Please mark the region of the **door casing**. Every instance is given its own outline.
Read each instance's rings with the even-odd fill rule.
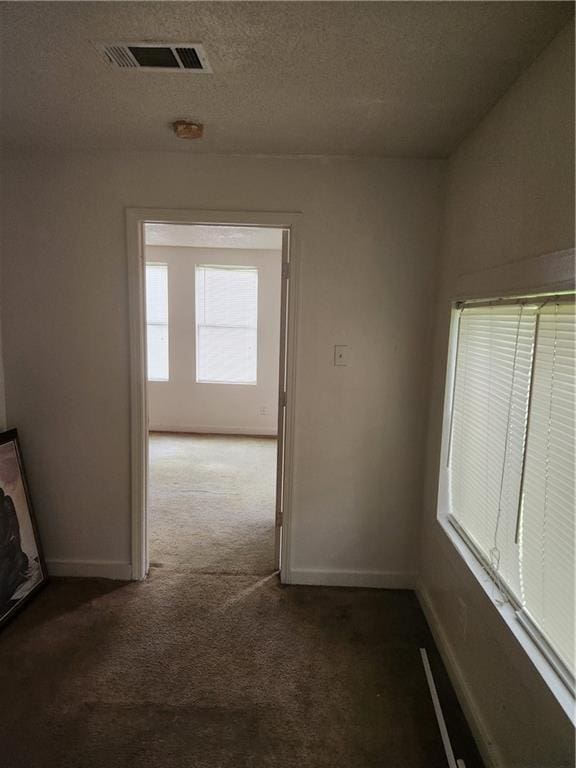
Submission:
[[[146,356],[144,224],[151,223],[262,227],[286,230],[283,236],[283,266],[282,291],[287,300],[282,310],[284,323],[281,328],[281,356],[283,338],[285,345],[285,358],[279,361],[279,426],[283,414],[283,440],[278,452],[276,525],[275,530],[275,556],[282,583],[290,583],[290,529],[293,482],[293,465],[297,322],[298,313],[299,229],[302,214],[296,212],[229,211],[142,208],[127,208],[126,213],[127,247],[129,290],[131,387],[130,391],[131,475],[131,571],[133,580],[145,580],[148,570],[147,495],[148,477],[148,424]]]

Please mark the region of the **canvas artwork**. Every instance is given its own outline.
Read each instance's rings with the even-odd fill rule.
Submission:
[[[21,457],[16,429],[0,434],[0,626],[18,610],[45,584],[47,577]]]

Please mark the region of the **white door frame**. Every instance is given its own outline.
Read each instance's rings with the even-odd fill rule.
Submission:
[[[298,300],[298,277],[300,260],[299,213],[286,212],[228,211],[148,208],[127,208],[126,215],[130,327],[131,388],[130,396],[131,466],[131,558],[132,580],[146,579],[148,570],[147,498],[148,456],[148,423],[146,357],[144,223],[152,223],[245,226],[286,229],[290,231],[290,287],[287,306],[288,314],[286,332],[286,426],[284,440],[284,465],[282,495],[283,504],[280,561],[280,578],[283,583],[289,582],[291,504],[292,500],[296,359]]]

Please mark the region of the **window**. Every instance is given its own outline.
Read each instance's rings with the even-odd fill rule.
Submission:
[[[574,460],[576,388],[575,317],[573,296],[534,298],[514,302],[466,303],[458,308],[456,349],[448,456],[448,490],[449,518],[517,611],[517,615],[568,685],[574,687],[574,545],[575,521]]]
[[[169,377],[169,346],[168,323],[168,264],[146,264],[146,303],[148,381],[167,381]]]
[[[258,269],[251,267],[197,266],[196,271],[196,377],[198,382],[241,384],[257,384],[257,331],[258,309]]]

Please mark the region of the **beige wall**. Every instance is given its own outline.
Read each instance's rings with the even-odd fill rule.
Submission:
[[[567,29],[558,37],[459,148],[449,162],[446,217],[442,264],[436,313],[437,322],[430,417],[422,547],[421,577],[424,601],[458,673],[460,685],[493,764],[506,768],[570,768],[574,765],[573,732],[569,722],[521,648],[436,522],[436,499],[450,307],[450,300],[464,291],[490,296],[552,284],[559,278],[557,257],[537,257],[574,246],[574,149],[573,130],[574,98],[572,29]],[[461,604],[467,606],[467,627],[460,621]]]
[[[295,422],[294,484],[291,565],[294,579],[337,583],[410,584],[417,567],[417,531],[420,511],[430,348],[428,333],[438,243],[443,162],[419,160],[264,158],[200,156],[165,153],[85,153],[7,157],[3,181],[4,301],[3,309],[8,420],[20,429],[47,559],[58,572],[122,573],[130,554],[129,348],[125,207],[152,207],[301,211],[301,258]],[[350,367],[333,367],[333,344],[349,344]]]
[[[152,430],[169,431],[173,430],[246,434],[277,435],[281,268],[282,252],[257,249],[146,246],[146,261],[167,263],[169,274],[168,283],[170,367],[169,381],[148,381],[148,403],[149,425]],[[202,264],[220,264],[258,267],[258,358],[257,383],[253,385],[200,383],[196,382],[195,268]]]

